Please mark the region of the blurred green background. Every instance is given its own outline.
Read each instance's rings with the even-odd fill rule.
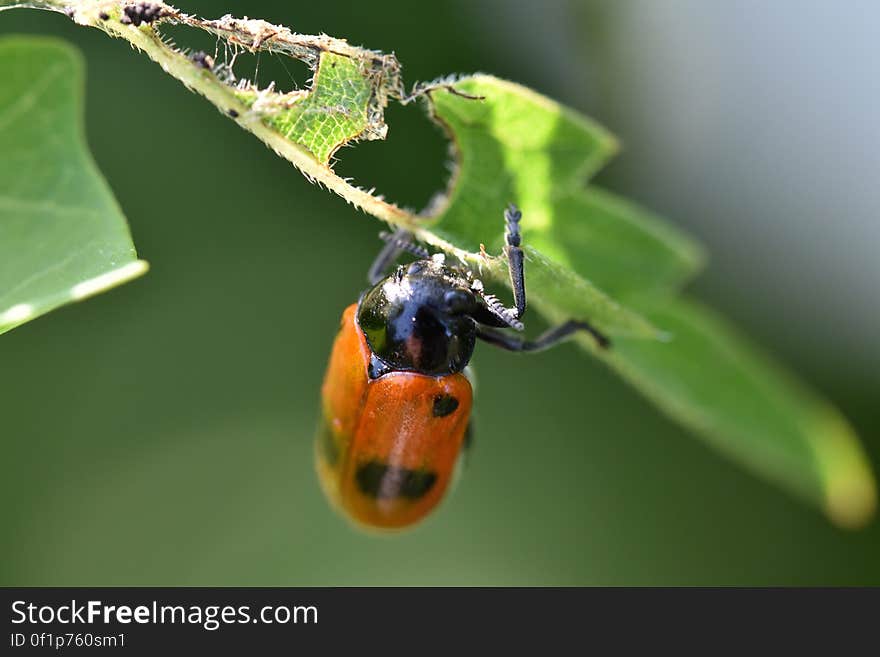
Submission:
[[[379,538],[359,534],[326,507],[313,474],[311,452],[320,382],[340,312],[356,298],[377,245],[378,223],[304,180],[293,168],[130,48],[51,13],[15,11],[0,13],[0,33],[51,33],[70,39],[85,52],[88,64],[87,123],[90,146],[129,218],[139,253],[153,265],[149,276],[87,302],[63,309],[0,337],[1,461],[0,584],[13,585],[880,584],[880,524],[858,532],[836,530],[818,513],[731,465],[661,415],[610,373],[570,345],[539,356],[521,357],[484,348],[474,358],[479,380],[475,450],[459,487],[436,514],[412,533]],[[842,408],[862,436],[875,466],[880,462],[878,266],[878,74],[876,5],[779,3],[623,2],[360,2],[292,3],[266,0],[192,1],[182,8],[208,16],[244,14],[398,53],[408,83],[454,72],[485,71],[525,83],[598,119],[621,137],[625,151],[597,180],[665,215],[708,245],[713,260],[691,291],[716,307]],[[419,208],[445,180],[446,144],[417,106],[388,109],[389,139],[340,151],[337,170],[408,205]],[[275,64],[263,62],[265,74],[288,75]],[[292,65],[291,74],[305,81],[305,67]]]

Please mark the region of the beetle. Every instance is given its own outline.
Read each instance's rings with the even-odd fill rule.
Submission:
[[[322,386],[322,418],[315,444],[316,467],[322,487],[331,503],[357,524],[374,529],[401,529],[421,521],[438,505],[450,484],[469,431],[473,394],[466,369],[478,339],[514,352],[537,351],[551,347],[577,331],[587,331],[603,349],[611,346],[608,338],[586,321],[570,319],[530,341],[508,330],[522,331],[526,300],[524,262],[520,230],[521,212],[511,204],[505,211],[505,248],[514,303],[508,308],[496,297],[485,292],[482,283],[465,267],[449,265],[443,254],[431,255],[404,230],[381,236],[387,241],[368,272],[369,287],[356,302],[345,309]],[[385,273],[404,251],[418,259]]]

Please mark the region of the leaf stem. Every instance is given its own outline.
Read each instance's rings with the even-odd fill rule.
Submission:
[[[419,228],[423,218],[352,184],[335,173],[330,166],[319,161],[305,148],[287,138],[265,122],[261,113],[245,105],[236,94],[236,88],[226,83],[162,40],[158,31],[147,22],[137,26],[123,22],[124,8],[133,4],[124,0],[0,0],[0,10],[21,7],[56,11],[67,15],[78,24],[99,29],[113,37],[126,40],[161,66],[164,71],[206,99],[294,166],[311,181],[318,183],[337,194],[350,204],[388,223],[412,230],[420,237],[440,248],[450,248],[448,244]],[[307,60],[308,55],[316,50],[326,50],[349,57],[357,57],[389,64],[392,74],[381,93],[401,95],[396,59],[391,56],[351,46],[344,41],[322,36],[316,37],[293,34],[289,29],[259,20],[225,18],[211,21],[188,15],[164,3],[156,2],[161,11],[162,21],[187,25],[213,33],[240,47],[256,50],[266,49]]]

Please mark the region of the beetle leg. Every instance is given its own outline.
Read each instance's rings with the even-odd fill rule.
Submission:
[[[521,211],[514,205],[510,204],[504,213],[505,223],[505,245],[504,249],[508,259],[508,266],[511,285],[513,291],[515,308],[515,318],[520,319],[526,311],[526,296],[524,274],[524,257],[521,245],[521,235],[519,225],[522,215]]]
[[[500,324],[495,321],[488,322],[483,319],[478,319],[479,322],[495,326],[501,326],[513,328],[521,332],[524,327],[520,319],[526,311],[526,297],[524,271],[524,255],[521,245],[521,236],[519,226],[522,214],[514,204],[510,204],[504,213],[505,223],[505,242],[504,251],[507,256],[509,276],[514,298],[514,306],[508,308],[494,295],[484,293],[482,286],[478,288],[472,286],[473,290],[481,296],[488,310]]]
[[[477,337],[491,344],[510,351],[523,352],[541,351],[556,345],[572,334],[580,330],[584,331],[592,335],[599,347],[605,349],[611,346],[610,339],[586,321],[570,320],[548,330],[534,340],[527,340],[515,335],[511,335],[498,330],[481,326],[477,328]]]
[[[384,278],[386,271],[394,260],[400,255],[400,249],[394,241],[387,241],[376,257],[368,270],[367,277],[370,284],[374,285]]]
[[[399,228],[393,233],[381,232],[380,236],[386,243],[375,259],[370,268],[367,276],[370,284],[375,285],[385,277],[387,269],[402,252],[407,252],[421,259],[427,259],[431,257],[428,251],[414,242],[410,233],[403,228]]]

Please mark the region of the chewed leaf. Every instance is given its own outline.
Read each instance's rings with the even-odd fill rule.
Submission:
[[[690,254],[670,228],[650,230],[642,223],[631,221],[628,212],[611,210],[610,195],[599,196],[585,192],[586,177],[596,171],[617,150],[616,140],[597,124],[523,87],[484,75],[457,81],[453,88],[443,84],[427,91],[433,116],[448,132],[456,150],[456,167],[447,195],[434,202],[432,229],[463,250],[474,253],[484,243],[496,251],[504,244],[500,210],[513,201],[522,209],[524,217],[521,226],[527,246],[527,277],[530,303],[552,322],[570,318],[587,319],[610,336],[621,335],[657,340],[662,335],[650,323],[608,295],[609,288],[625,291],[642,279],[651,285],[664,284],[658,269],[678,269],[667,277],[684,277],[680,270],[690,267]],[[507,281],[506,263],[495,260],[489,270],[495,281]],[[628,258],[644,259],[643,268],[631,268]],[[615,249],[624,251],[622,265],[611,254]],[[596,220],[588,211],[596,207],[603,209]],[[578,268],[575,260],[588,260],[591,266]],[[594,272],[610,287],[596,283]]]
[[[840,414],[747,344],[717,317],[697,305],[683,300],[668,299],[650,301],[639,306],[648,318],[671,335],[667,344],[621,338],[605,356],[608,363],[656,404],[728,456],[801,497],[821,506],[837,525],[860,526],[870,518],[876,506],[876,488],[866,457],[855,434]]]
[[[83,66],[78,53],[58,40],[13,37],[0,40],[0,233],[0,333],[69,302],[95,294],[146,272],[146,263],[138,260],[125,220],[109,188],[92,161],[84,140],[82,122]]]
[[[367,109],[372,93],[368,78],[361,74],[359,63],[347,57],[325,52],[321,54],[315,80],[314,91],[287,112],[270,120],[287,138],[301,143],[313,153],[320,162],[327,162],[332,154],[340,146],[363,134],[370,124]]]
[[[617,151],[617,141],[606,131],[585,117],[524,87],[486,75],[478,75],[455,82],[455,94],[443,85],[429,92],[434,116],[448,131],[455,147],[458,167],[447,194],[434,213],[439,219],[437,226],[463,248],[474,252],[482,241],[495,249],[502,243],[498,223],[498,210],[513,201],[523,210],[523,240],[608,293],[624,298],[628,294],[662,291],[677,288],[699,268],[703,259],[700,247],[672,227],[629,202],[587,185],[586,180]],[[460,94],[482,97],[479,101]]]
[[[755,352],[717,317],[675,296],[703,263],[702,249],[685,235],[635,204],[585,183],[617,151],[616,139],[592,121],[524,87],[482,74],[422,87],[413,95],[404,93],[395,56],[355,47],[340,39],[296,34],[287,28],[252,19],[200,19],[160,2],[151,4],[151,20],[135,26],[122,14],[131,7],[121,0],[0,0],[0,10],[19,5],[63,11],[79,24],[92,26],[131,43],[314,180],[381,220],[405,228],[422,241],[458,258],[491,282],[507,282],[506,259],[497,256],[503,245],[501,211],[510,202],[521,207],[529,306],[551,323],[573,318],[588,320],[613,339],[609,349],[599,349],[590,335],[579,335],[578,343],[599,356],[662,409],[731,458],[820,507],[840,526],[865,524],[876,507],[876,485],[858,440],[839,413]],[[0,53],[0,68],[7,72],[0,96],[0,332],[68,300],[91,293],[141,272],[123,220],[87,155],[77,121],[80,69],[77,61],[61,46],[6,41]],[[423,96],[433,118],[447,130],[457,158],[447,190],[422,214],[411,213],[334,174],[331,164],[340,145],[385,136],[384,110],[389,100],[407,101]],[[284,94],[236,76],[233,65],[241,51],[266,52],[302,59],[315,73],[310,88]],[[229,61],[211,63],[175,46],[163,33],[165,23],[203,30],[221,39]]]
[[[587,120],[526,89],[483,75],[456,82],[455,91],[484,98],[477,101],[440,87],[430,92],[433,112],[454,139],[459,165],[446,196],[437,206],[434,230],[451,243],[473,250],[484,240],[499,249],[498,208],[513,199],[523,210],[522,228],[527,249],[526,279],[531,306],[554,323],[573,317],[588,319],[614,338],[610,350],[597,349],[592,335],[579,335],[578,343],[604,360],[663,410],[739,463],[820,507],[840,526],[860,526],[870,518],[876,505],[875,482],[857,438],[838,412],[755,352],[719,319],[673,295],[701,264],[703,256],[699,247],[658,218],[609,192],[585,186],[584,176],[594,171],[615,149],[612,137]],[[495,258],[490,269],[494,278],[503,281],[505,261]]]
[[[303,146],[321,163],[326,164],[337,149],[353,140],[365,138],[374,139],[384,137],[387,130],[384,124],[371,120],[369,109],[376,88],[370,77],[363,74],[361,61],[331,52],[321,52],[312,91],[283,94],[276,98],[270,93],[251,90],[238,94],[252,109],[256,101],[266,124],[276,129],[287,139]]]

